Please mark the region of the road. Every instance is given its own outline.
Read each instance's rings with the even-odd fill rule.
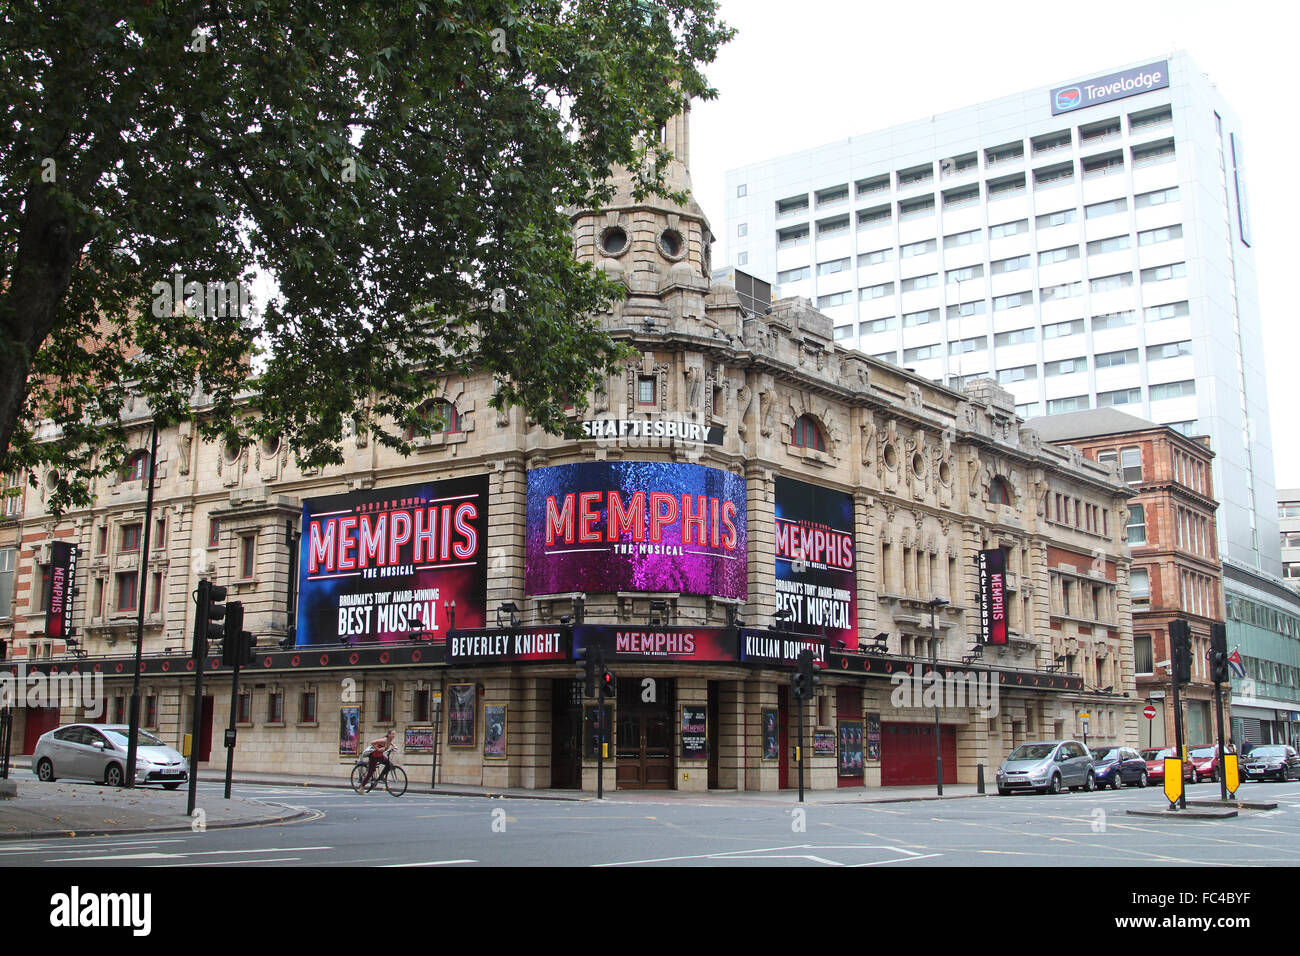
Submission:
[[[0,842],[0,867],[106,867],[355,866],[378,867],[564,866],[922,867],[1125,866],[1163,867],[1300,865],[1300,783],[1244,784],[1239,797],[1278,802],[1278,809],[1219,821],[1168,820],[1126,816],[1124,809],[1162,809],[1164,798],[1157,789],[976,798],[902,803],[773,806],[726,795],[644,797],[632,802],[501,800],[410,792],[399,799],[380,792],[362,796],[346,790],[236,785],[237,795],[312,809],[313,818],[286,825],[208,831]],[[1217,798],[1217,785],[1189,787],[1192,799]],[[215,799],[220,785],[201,784],[202,802]]]

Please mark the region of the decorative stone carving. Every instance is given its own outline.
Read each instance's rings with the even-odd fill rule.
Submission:
[[[190,466],[193,438],[190,434],[182,434],[178,440],[178,470],[180,475],[188,475],[190,470]]]
[[[760,434],[764,437],[770,437],[773,433],[776,405],[776,393],[774,389],[769,388],[763,390],[760,394]]]

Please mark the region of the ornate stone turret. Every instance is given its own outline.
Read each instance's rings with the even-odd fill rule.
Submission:
[[[720,326],[707,315],[706,300],[711,288],[711,245],[714,237],[705,214],[690,194],[689,151],[689,115],[686,110],[669,120],[661,132],[661,143],[672,155],[664,176],[668,190],[688,194],[684,205],[654,195],[638,200],[633,197],[634,175],[626,169],[616,170],[613,179],[614,195],[604,209],[578,211],[573,218],[577,256],[593,262],[629,289],[627,300],[616,305],[606,323],[612,328],[664,329],[669,327],[709,335]],[[738,335],[739,327],[733,317],[723,331]]]

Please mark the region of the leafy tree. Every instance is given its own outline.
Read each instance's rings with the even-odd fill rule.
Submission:
[[[591,317],[620,293],[600,272],[574,259],[569,213],[608,200],[607,179],[616,166],[636,170],[641,194],[662,193],[666,162],[656,132],[689,98],[714,96],[700,70],[730,36],[711,0],[126,0],[14,1],[0,12],[0,450],[10,468],[53,464],[60,476],[51,507],[88,502],[88,482],[124,460],[122,409],[132,394],[142,396],[161,424],[195,416],[204,435],[281,436],[307,466],[342,461],[339,437],[349,421],[397,449],[440,378],[486,369],[497,381],[494,406],[518,405],[547,430],[561,430],[567,396],[586,394],[622,353]],[[258,273],[273,277],[279,294],[255,314],[238,309],[239,294]]]

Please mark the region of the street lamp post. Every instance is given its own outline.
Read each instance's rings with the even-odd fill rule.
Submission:
[[[943,795],[943,780],[941,731],[939,707],[940,694],[936,694],[934,711],[935,727],[936,767],[936,784],[938,797]],[[940,598],[934,598],[928,602],[931,613],[931,655],[933,680],[938,680],[937,661],[937,631],[935,617],[936,608],[949,605],[947,600]]]

